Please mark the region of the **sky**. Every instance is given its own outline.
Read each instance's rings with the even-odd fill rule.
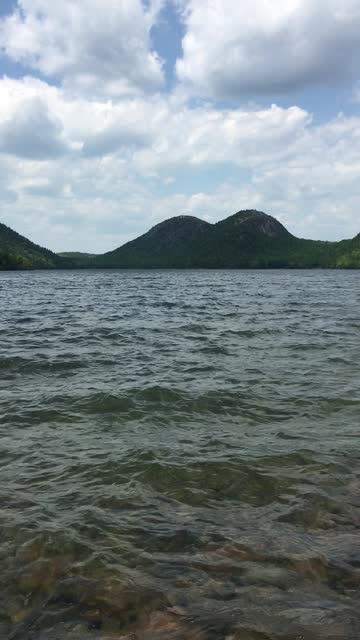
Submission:
[[[174,215],[189,214],[214,223],[242,209],[255,208],[277,217],[295,236],[331,240],[354,237],[360,230],[360,0],[189,0],[0,0],[0,220],[37,243],[56,251],[80,250],[100,253],[112,249],[148,230],[151,226]]]

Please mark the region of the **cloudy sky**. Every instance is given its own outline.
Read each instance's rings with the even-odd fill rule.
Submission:
[[[157,222],[177,214],[191,214],[213,222],[244,208],[257,208],[278,217],[295,235],[317,239],[337,239],[354,236],[360,229],[360,0],[187,0],[0,0],[0,220],[37,242],[54,250],[108,251],[143,232]]]

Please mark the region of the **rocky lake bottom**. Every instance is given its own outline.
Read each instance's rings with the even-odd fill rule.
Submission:
[[[5,640],[356,640],[360,639],[360,284],[357,271],[248,271],[107,271],[1,272],[0,282],[0,639]]]

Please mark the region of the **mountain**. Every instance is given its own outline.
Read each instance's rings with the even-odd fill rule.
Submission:
[[[192,216],[181,215],[169,219],[151,228],[148,232],[118,248],[102,255],[95,255],[76,252],[65,253],[57,255],[36,245],[0,223],[0,269],[57,268],[132,268],[136,269],[169,268],[360,268],[360,233],[354,239],[332,242],[306,240],[295,237],[274,217],[255,210],[245,210],[237,213],[215,224],[211,224]]]
[[[38,269],[61,268],[69,265],[64,259],[52,252],[35,244],[26,238],[0,222],[0,270],[9,269],[13,270],[22,269]]]
[[[191,216],[178,216],[165,221],[155,226],[143,235],[115,250],[95,258],[91,264],[96,268],[319,268],[360,268],[360,233],[355,239],[338,242],[328,242],[299,239],[291,234],[281,223],[271,216],[255,210],[245,210],[237,213],[215,224],[210,224]]]
[[[135,240],[129,242],[117,249],[95,258],[94,265],[98,268],[117,267],[126,268],[183,268],[197,266],[202,266],[196,264],[196,257],[213,232],[213,225],[192,216],[180,215],[158,224],[152,228],[146,233]]]

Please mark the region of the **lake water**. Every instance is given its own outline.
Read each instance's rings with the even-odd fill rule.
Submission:
[[[0,273],[0,640],[186,640],[356,640],[360,639],[360,276],[356,271],[132,271]]]

